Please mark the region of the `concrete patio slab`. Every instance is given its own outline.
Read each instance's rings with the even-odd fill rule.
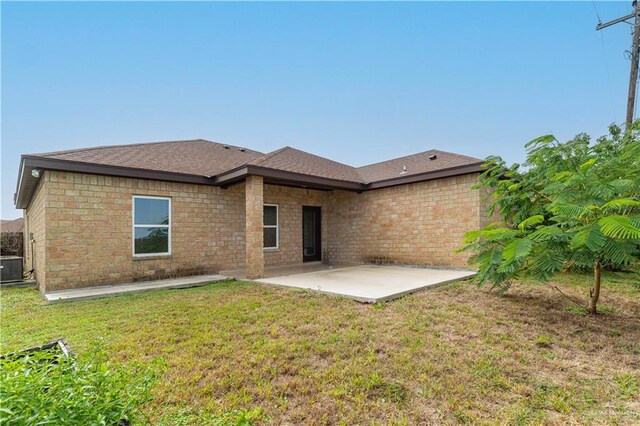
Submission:
[[[268,278],[293,275],[326,270],[332,270],[334,269],[360,265],[361,264],[329,264],[318,261],[311,262],[299,263],[294,264],[271,266],[265,266],[264,271],[263,278]],[[246,280],[246,269],[242,269],[226,270],[220,271],[220,274],[240,280]]]
[[[454,281],[473,277],[476,272],[468,270],[394,266],[370,265],[357,266],[318,271],[292,275],[258,279],[256,282],[281,286],[313,290],[329,294],[343,296],[365,303],[374,303],[388,301],[427,288],[431,288]]]
[[[49,303],[54,303],[93,299],[135,292],[164,289],[173,289],[186,288],[205,285],[214,282],[218,282],[227,279],[226,276],[214,274],[216,275],[207,275],[193,276],[161,280],[137,282],[115,285],[73,289],[50,292],[44,294],[45,300]]]

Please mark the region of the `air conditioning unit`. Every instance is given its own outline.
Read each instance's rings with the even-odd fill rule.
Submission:
[[[23,258],[15,256],[0,256],[0,282],[4,283],[6,282],[19,281],[23,279]]]

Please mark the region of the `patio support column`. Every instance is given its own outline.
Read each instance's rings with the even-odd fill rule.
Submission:
[[[251,175],[246,178],[245,185],[246,230],[246,273],[247,279],[256,279],[263,277],[264,267],[263,244],[263,177]]]

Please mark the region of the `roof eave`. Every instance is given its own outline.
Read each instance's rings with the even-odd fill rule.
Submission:
[[[25,164],[25,158],[24,154],[21,158],[18,174],[18,179],[16,185],[16,191],[14,194],[14,203],[17,209],[23,209],[27,207],[33,193],[39,180],[31,175],[31,168]],[[25,172],[29,171],[25,180]]]
[[[482,162],[462,166],[458,166],[440,170],[399,177],[378,181],[371,182],[366,185],[366,189],[370,190],[406,184],[443,178],[474,173],[479,173],[487,170],[482,166]]]
[[[317,176],[309,175],[301,173],[286,171],[253,165],[247,165],[224,173],[215,177],[214,184],[220,186],[228,186],[238,182],[250,175],[263,176],[265,183],[279,184],[291,186],[296,186],[313,189],[332,190],[363,191],[365,186],[362,182],[348,181]]]
[[[244,165],[219,175],[211,177],[161,171],[107,165],[26,155],[22,155],[18,180],[14,200],[16,208],[23,209],[27,207],[36,188],[40,178],[33,177],[31,173],[33,169],[51,170],[143,179],[221,186],[228,186],[243,180],[249,175],[255,175],[262,176],[266,184],[276,184],[313,189],[354,191],[358,192],[454,176],[482,172],[486,169],[479,163],[472,164],[435,171],[371,182],[367,184],[360,182],[335,179],[275,169],[253,165]]]
[[[21,156],[21,162],[15,198],[16,208],[26,208],[36,187],[39,178],[33,178],[30,172],[34,169],[50,170],[92,174],[109,176],[156,180],[184,183],[203,184],[211,185],[213,180],[209,177],[172,172],[132,168],[74,161],[70,160],[48,158],[26,155]]]

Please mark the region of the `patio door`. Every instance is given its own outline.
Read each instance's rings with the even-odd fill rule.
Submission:
[[[302,230],[303,242],[303,260],[304,262],[321,260],[321,208],[317,207],[303,206]]]

